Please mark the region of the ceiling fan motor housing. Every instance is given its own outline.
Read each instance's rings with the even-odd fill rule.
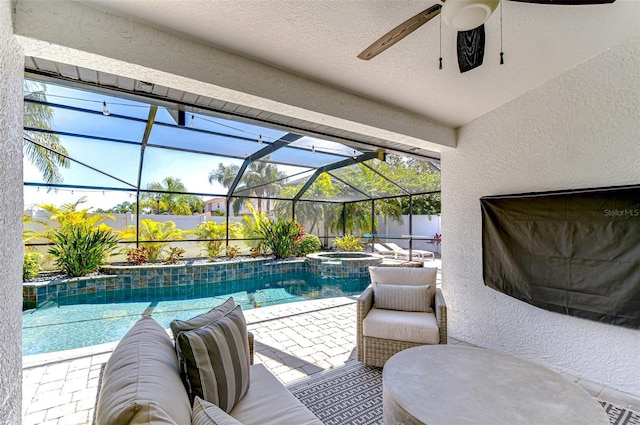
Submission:
[[[487,21],[499,4],[499,0],[447,0],[442,7],[441,14],[442,18],[447,25],[458,31],[467,31],[478,27]]]

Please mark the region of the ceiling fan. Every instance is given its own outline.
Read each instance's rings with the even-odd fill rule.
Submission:
[[[500,0],[441,0],[444,4],[435,4],[414,16],[390,31],[360,53],[357,57],[364,60],[369,60],[381,53],[435,17],[440,14],[443,21],[449,26],[458,31],[457,42],[457,52],[459,68],[461,73],[469,71],[481,65],[483,61],[485,40],[484,24],[498,6]],[[535,3],[549,5],[583,5],[612,3],[616,0],[510,0],[526,3]]]

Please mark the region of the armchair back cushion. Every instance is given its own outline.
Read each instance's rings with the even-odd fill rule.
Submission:
[[[433,307],[435,297],[437,274],[437,268],[417,267],[379,267],[371,266],[369,269],[373,288],[375,293],[377,283],[387,284],[406,285],[422,286],[420,285],[429,285],[430,289],[430,296],[429,305]]]
[[[374,303],[376,308],[390,310],[394,310],[412,312],[431,312],[430,301],[430,285],[405,285],[387,284],[377,283],[374,294]]]

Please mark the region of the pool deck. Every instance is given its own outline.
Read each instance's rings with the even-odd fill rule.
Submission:
[[[262,363],[285,385],[329,369],[342,366],[355,359],[356,331],[356,297],[340,297],[271,306],[244,312],[249,330],[255,334],[256,348],[255,363]],[[117,343],[112,343],[76,350],[23,357],[23,425],[92,424],[99,375],[102,364],[106,362]],[[640,411],[640,399],[603,386],[564,374],[584,388],[595,397],[635,411]],[[466,344],[450,338],[449,344]]]

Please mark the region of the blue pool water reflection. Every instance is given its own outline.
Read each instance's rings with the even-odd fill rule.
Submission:
[[[188,319],[223,303],[231,295],[244,310],[304,300],[354,295],[359,294],[369,283],[369,278],[327,278],[311,273],[289,273],[265,277],[194,285],[122,290],[99,294],[86,294],[57,299],[57,303],[46,303],[36,309],[23,311],[23,355],[37,354],[90,346],[119,340],[144,313],[150,315],[167,329],[172,319]]]

